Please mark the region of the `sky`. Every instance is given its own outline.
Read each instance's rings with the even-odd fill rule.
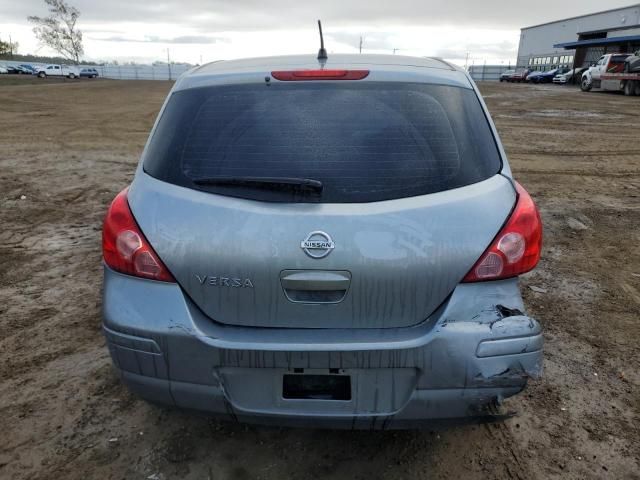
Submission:
[[[196,64],[222,59],[301,53],[315,53],[318,48],[317,18],[322,20],[326,46],[328,53],[356,53],[362,36],[364,53],[394,53],[417,56],[437,56],[458,64],[513,64],[516,58],[520,28],[559,19],[633,4],[633,0],[563,0],[510,1],[488,0],[319,0],[315,2],[299,0],[67,0],[82,12],[77,24],[84,36],[85,60],[149,63],[166,60],[168,52],[171,61]],[[43,0],[0,0],[0,39],[18,41],[20,53],[48,55],[55,53],[38,43],[26,18],[30,15],[46,16],[47,8]]]

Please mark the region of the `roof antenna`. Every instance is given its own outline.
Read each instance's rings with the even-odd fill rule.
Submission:
[[[317,57],[318,60],[327,60],[328,58],[327,53],[324,47],[324,43],[322,29],[321,22],[322,21],[318,20],[318,24],[321,44]]]

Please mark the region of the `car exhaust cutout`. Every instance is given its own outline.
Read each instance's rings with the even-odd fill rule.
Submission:
[[[124,189],[116,196],[111,205],[104,220],[102,237],[103,257],[107,266],[116,271],[133,276],[166,282],[175,282],[174,278],[152,248],[137,224],[128,204],[127,195],[128,189]]]
[[[464,278],[462,282],[475,282],[504,279],[514,277],[532,270],[537,264],[540,258],[542,243],[542,224],[538,209],[530,196],[520,184],[515,181],[517,196],[516,205],[506,223],[488,248]]]

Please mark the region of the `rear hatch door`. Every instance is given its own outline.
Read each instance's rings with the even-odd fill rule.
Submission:
[[[219,196],[167,185],[150,178],[136,183],[130,194],[133,212],[146,236],[187,294],[212,320],[233,325],[308,328],[381,328],[410,326],[425,320],[448,296],[496,235],[514,203],[515,197],[509,181],[500,175],[479,184],[423,197],[370,204],[364,209],[360,204],[269,204]],[[333,243],[333,248],[311,250],[316,256],[329,252],[324,258],[313,258],[301,247],[310,234],[319,231],[326,232]],[[324,240],[320,234],[311,239]]]
[[[191,300],[214,321],[230,325],[303,328],[385,328],[413,326],[425,320],[446,299],[496,235],[514,205],[515,195],[511,182],[497,173],[502,168],[496,144],[476,95],[471,89],[434,85],[381,82],[305,82],[273,85],[238,85],[193,89],[172,94],[144,156],[144,172],[139,172],[129,193],[130,206],[145,235]],[[323,188],[306,188],[289,179],[311,180]],[[231,180],[276,178],[264,184]]]

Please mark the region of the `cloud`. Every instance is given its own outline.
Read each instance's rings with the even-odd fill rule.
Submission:
[[[215,37],[200,35],[188,35],[169,38],[170,37],[163,37],[147,35],[141,38],[128,37],[117,35],[105,38],[92,37],[93,40],[113,42],[149,43],[172,44],[205,44],[230,43],[230,39],[223,37]]]
[[[365,31],[361,34],[342,31],[329,31],[324,34],[328,44],[332,41],[355,48],[359,47],[361,36],[363,43],[363,51],[372,50],[391,50],[397,47],[397,43],[395,35],[389,32],[377,32]]]
[[[201,32],[292,29],[312,28],[315,19],[321,18],[327,27],[343,27],[347,25],[369,25],[378,28],[393,24],[436,26],[446,25],[462,27],[467,26],[512,29],[561,18],[628,5],[630,0],[607,0],[606,5],[596,0],[567,0],[560,2],[553,0],[538,0],[533,8],[529,2],[494,0],[449,0],[445,2],[422,0],[396,0],[392,3],[378,0],[326,0],[319,2],[280,0],[159,0],[152,1],[116,0],[103,1],[86,0],[69,0],[81,11],[80,24],[119,22],[165,23],[195,29]],[[26,16],[46,14],[46,8],[41,0],[0,0],[0,8],[5,22],[25,21]]]
[[[435,52],[434,56],[453,60],[462,61],[466,59],[467,53],[476,58],[515,58],[517,53],[517,43],[505,40],[500,42],[479,43],[475,42],[462,45],[439,49]]]
[[[490,62],[515,60],[520,28],[552,20],[628,5],[631,0],[607,0],[606,5],[597,0],[537,0],[534,6],[529,2],[496,0],[448,0],[442,3],[431,0],[325,0],[319,2],[280,0],[135,0],[67,0],[81,11],[78,27],[85,32],[87,57],[120,58],[124,55],[135,55],[152,59],[163,58],[167,46],[171,44],[171,54],[178,59],[194,62],[251,56],[263,56],[316,51],[318,42],[316,18],[322,19],[328,50],[332,52],[357,52],[361,34],[363,38],[363,53],[390,53],[396,49],[407,55],[434,55],[462,63],[470,52],[470,61],[486,60]],[[42,0],[0,0],[0,34],[11,32],[23,51],[35,51],[40,49],[26,20],[27,15],[46,15],[46,6]]]

